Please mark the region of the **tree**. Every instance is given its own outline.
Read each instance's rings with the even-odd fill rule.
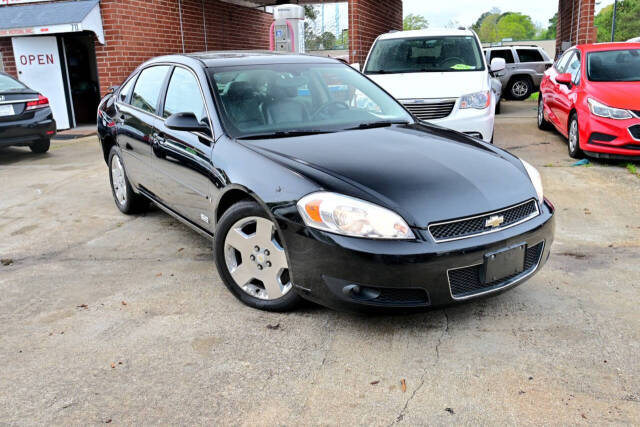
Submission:
[[[640,0],[619,0],[617,10],[615,41],[625,41],[631,38],[640,37]],[[595,18],[594,23],[598,31],[597,42],[607,42],[611,40],[612,17],[613,13],[613,5],[609,5],[602,9]]]
[[[479,29],[478,34],[482,42],[494,42],[498,41],[497,25],[501,15],[499,14],[490,14],[483,19]]]
[[[304,27],[305,50],[317,50],[319,46],[320,42],[319,37],[315,34],[313,29],[315,21],[318,16],[318,12],[313,5],[304,5],[305,18]]]
[[[407,31],[410,30],[417,30],[424,29],[428,28],[429,24],[428,20],[422,15],[409,14],[404,18],[403,23],[403,30]]]
[[[336,39],[335,35],[331,32],[326,31],[319,37],[320,39],[320,48],[322,49],[331,50],[329,49],[334,49],[336,45]]]
[[[501,16],[497,23],[497,37],[498,41],[508,38],[515,40],[529,40],[533,39],[536,33],[536,29],[531,18],[527,15],[515,12],[507,12]]]
[[[546,31],[543,33],[542,38],[548,40],[557,38],[556,37],[557,31],[558,13],[556,12],[553,17],[549,19],[549,25]]]
[[[500,15],[501,13],[500,9],[495,7],[488,11],[483,13],[476,21],[471,27],[475,32],[479,34],[481,26],[484,20],[491,15]]]

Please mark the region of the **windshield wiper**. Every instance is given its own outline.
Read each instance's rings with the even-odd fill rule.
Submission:
[[[273,132],[259,133],[246,135],[238,137],[237,139],[245,140],[258,139],[281,138],[294,137],[311,135],[333,133],[335,132],[330,130],[302,129],[304,130],[277,131]]]
[[[390,120],[388,121],[378,121],[372,122],[362,123],[357,126],[350,128],[344,130],[352,130],[367,129],[384,127],[388,127],[394,125],[407,125],[411,122],[404,120],[396,120],[394,121]]]

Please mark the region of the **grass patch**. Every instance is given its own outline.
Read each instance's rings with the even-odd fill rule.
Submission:
[[[636,165],[631,163],[626,164],[626,168],[631,174],[637,176],[639,179],[640,177],[640,173]]]
[[[533,101],[538,101],[539,97],[539,92],[535,92],[531,94],[531,96],[527,99]]]

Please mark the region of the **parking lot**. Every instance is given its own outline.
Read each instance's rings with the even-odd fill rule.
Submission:
[[[0,150],[0,349],[0,424],[188,424],[297,425],[316,424],[373,425],[470,424],[638,424],[640,420],[640,311],[640,177],[631,173],[622,162],[593,162],[587,166],[572,167],[564,139],[554,132],[540,132],[535,125],[536,103],[505,102],[497,119],[496,144],[531,162],[543,175],[545,192],[557,208],[556,239],[548,265],[528,283],[501,295],[460,306],[411,315],[367,316],[336,312],[309,304],[293,314],[273,314],[250,309],[236,300],[223,285],[215,271],[210,243],[157,209],[138,217],[123,216],[113,204],[106,167],[95,137],[55,142],[49,154],[39,156],[19,147]]]

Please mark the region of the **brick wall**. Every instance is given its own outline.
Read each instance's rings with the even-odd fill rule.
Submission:
[[[95,45],[100,87],[103,95],[110,86],[120,84],[138,65],[151,57],[183,52],[183,42],[180,30],[179,2],[175,0],[102,0],[100,4],[106,43],[102,45],[96,40]],[[182,0],[182,25],[184,36],[184,52],[190,52],[210,50],[251,49],[269,49],[268,31],[273,16],[259,10],[234,5],[216,0]],[[0,46],[6,73],[16,74],[11,38],[0,38]]]
[[[570,42],[571,45],[592,43],[596,42],[597,34],[594,26],[595,8],[595,0],[559,0],[556,47],[557,46],[556,52],[561,53],[562,42]]]
[[[378,36],[391,30],[402,30],[403,16],[403,9],[402,0],[349,0],[349,37],[350,59],[352,63],[358,63],[363,64],[370,48],[373,43]]]

